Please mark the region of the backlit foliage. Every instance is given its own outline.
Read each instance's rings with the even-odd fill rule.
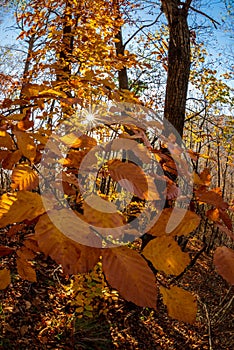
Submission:
[[[165,208],[155,225],[149,228],[144,222],[139,222],[143,234],[148,234],[152,239],[143,249],[135,250],[126,245],[102,249],[102,231],[97,235],[90,227],[106,228],[119,227],[135,218],[144,207],[144,201],[149,200],[148,214],[157,216],[159,201],[164,197],[172,208],[178,194],[178,185],[171,180],[181,171],[187,172],[187,168],[177,169],[171,157],[163,152],[163,147],[152,146],[145,130],[130,125],[126,128],[113,120],[89,131],[89,135],[75,136],[71,133],[58,141],[70,149],[64,158],[60,157],[59,162],[63,168],[61,175],[65,195],[59,207],[47,197],[49,213],[45,212],[38,187],[41,162],[48,139],[57,126],[75,114],[81,127],[83,121],[78,119],[80,110],[100,101],[120,101],[140,103],[137,97],[131,91],[119,91],[116,85],[116,73],[125,67],[134,67],[138,65],[136,56],[128,52],[124,55],[117,55],[115,45],[118,41],[116,36],[124,22],[120,7],[128,5],[123,1],[74,1],[35,0],[24,6],[16,18],[22,29],[19,39],[28,43],[28,53],[21,82],[9,84],[11,95],[1,101],[0,147],[1,167],[11,175],[11,185],[2,195],[0,205],[0,229],[15,224],[34,222],[35,232],[31,238],[26,237],[21,248],[16,251],[4,246],[0,246],[0,256],[15,254],[17,270],[22,279],[36,283],[36,271],[32,261],[39,251],[63,266],[64,273],[75,275],[73,285],[69,287],[78,313],[90,316],[97,306],[95,297],[116,297],[115,292],[109,292],[105,280],[127,300],[143,307],[157,308],[157,296],[160,291],[170,316],[191,323],[195,321],[197,308],[195,297],[191,293],[173,285],[171,277],[180,275],[190,263],[190,255],[182,251],[176,240],[178,236],[188,236],[199,226],[200,218],[193,210],[177,208],[177,215],[182,213],[184,217],[172,231],[167,232],[167,224],[171,219],[172,209]],[[115,152],[116,143],[126,141],[126,149],[134,141],[134,156],[143,163],[142,169],[127,158],[110,159],[102,166],[95,181],[95,192],[90,200],[106,200],[105,206],[112,214],[92,210],[80,190],[76,175],[83,159],[97,145],[103,145],[105,141],[111,141],[112,149],[107,151]],[[211,188],[210,171],[206,168],[201,174],[194,173],[194,200],[198,206],[207,204],[207,218],[233,239],[232,223],[228,213],[230,205],[224,201],[219,188]],[[218,271],[229,283],[233,283],[233,270],[229,269],[233,261],[233,251],[222,248],[217,249],[214,261]],[[11,280],[9,268],[0,269],[0,289],[8,288]],[[84,224],[79,227],[66,217],[65,207],[68,203]],[[129,193],[135,199],[121,208],[116,205],[119,193]],[[48,177],[51,164],[60,153],[56,143],[50,143],[51,158],[47,157]],[[155,167],[148,179],[143,170],[153,156]],[[116,231],[116,236],[104,238],[118,244],[119,237],[124,241],[126,233]],[[161,272],[170,282],[167,286],[161,285],[158,276]],[[59,192],[58,181],[49,179],[55,193]],[[157,180],[165,185],[165,190],[160,193]],[[190,155],[195,159],[201,158],[199,153],[191,151]],[[183,158],[179,148],[175,145],[177,158]],[[97,269],[101,256],[103,274]],[[155,173],[160,166],[164,171],[163,176]],[[59,218],[59,228],[53,224],[53,218]],[[87,177],[82,185],[85,189],[89,187]],[[64,226],[69,232],[68,236],[62,233]],[[135,238],[134,232],[129,231],[128,236]],[[82,243],[77,243],[76,236],[81,237]],[[91,239],[93,247],[87,246]],[[162,48],[158,54],[165,54]],[[121,186],[121,191],[116,190],[117,186]],[[94,160],[99,160],[94,153]],[[208,89],[207,94],[213,93]]]

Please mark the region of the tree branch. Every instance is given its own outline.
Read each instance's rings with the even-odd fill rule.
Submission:
[[[216,23],[218,25],[220,25],[220,23],[215,20],[211,17],[202,11],[199,10],[191,6],[190,5],[190,9],[197,13],[198,13],[204,16],[210,20],[216,29],[217,29]]]
[[[142,30],[145,28],[149,27],[155,24],[158,20],[162,14],[162,11],[153,22],[149,24],[145,25],[144,25],[141,27],[133,34],[132,35],[123,45],[124,49],[130,41]]]

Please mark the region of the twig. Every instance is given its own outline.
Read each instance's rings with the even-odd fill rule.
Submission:
[[[211,328],[211,324],[209,315],[206,304],[204,302],[203,305],[205,310],[207,321],[208,327],[209,343],[209,350],[213,350],[212,345],[212,339]]]
[[[211,17],[202,11],[199,10],[191,6],[190,5],[190,9],[194,11],[195,12],[196,12],[208,18],[212,23],[217,30],[217,25],[220,25],[220,23],[215,20]]]

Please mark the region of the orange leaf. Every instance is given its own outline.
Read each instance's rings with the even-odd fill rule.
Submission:
[[[7,288],[11,281],[10,271],[7,269],[3,269],[1,270],[0,271],[0,290],[2,290],[6,288]]]
[[[93,194],[86,198],[85,202],[83,203],[84,215],[84,220],[90,224],[96,227],[105,228],[117,228],[122,226],[126,223],[123,215],[117,211],[117,207],[112,203],[107,201],[96,195]]]
[[[6,256],[9,255],[14,252],[14,249],[10,248],[9,247],[0,245],[0,257]]]
[[[12,173],[12,182],[11,186],[13,189],[26,190],[30,190],[34,189],[38,186],[39,182],[39,179],[37,174],[29,165],[25,163],[21,163],[15,167]]]
[[[219,210],[217,209],[211,209],[207,211],[206,214],[206,215],[210,220],[215,222],[219,220]]]
[[[70,226],[71,237],[75,237],[75,239],[83,238],[83,240],[87,239],[87,242],[90,243],[88,235],[91,235],[86,224],[82,228],[81,224],[78,228],[76,222],[71,222],[67,216],[67,210],[62,209],[58,211],[50,212],[50,216],[56,218],[56,226],[54,226],[47,214],[41,216],[35,227],[36,236],[35,237],[38,243],[40,250],[46,255],[48,255],[58,263],[62,265],[64,272],[71,274],[87,272],[87,269],[91,269],[98,261],[100,254],[100,249],[86,247],[69,238],[62,233],[64,227],[68,225],[68,231]],[[60,223],[57,221],[60,217]],[[58,230],[57,226],[60,226]]]
[[[27,133],[23,131],[14,131],[14,133],[16,136],[17,140],[17,144],[19,149],[25,157],[31,161],[31,163],[34,159],[36,155],[36,145],[35,145],[32,137]]]
[[[134,194],[142,199],[147,199],[148,191],[148,186],[146,177],[144,173],[139,166],[129,162],[123,162],[117,159],[108,161],[108,168],[110,175],[115,182],[120,182],[121,186],[125,188],[128,191]]]
[[[162,235],[176,236],[187,235],[197,228],[198,224],[199,226],[200,219],[198,215],[191,211],[180,208],[167,208],[163,209],[158,219],[153,226],[147,232],[154,236],[164,236]]]
[[[138,161],[148,164],[151,162],[151,158],[150,154],[148,150],[144,145],[137,142],[131,139],[124,138],[126,139],[121,138],[114,139],[111,144],[111,150],[115,151],[119,151],[122,149],[121,148],[125,151],[132,151],[138,159]],[[129,160],[131,161],[131,157]],[[135,163],[137,164],[137,160]]]
[[[103,270],[107,280],[111,286],[119,291],[123,298],[136,304],[143,307],[147,307],[156,308],[157,295],[157,291],[155,283],[155,276],[144,259],[137,252],[126,247],[122,246],[122,247],[106,249],[103,250]]]
[[[13,140],[9,134],[5,131],[2,131],[1,129],[0,134],[0,147],[3,147],[8,149],[9,150],[14,150],[15,148],[15,146]]]
[[[191,293],[176,286],[172,287],[169,289],[160,286],[160,291],[163,296],[163,302],[167,307],[169,316],[178,320],[192,324],[195,322],[196,318],[197,308],[197,304],[196,299]]]
[[[209,187],[211,183],[211,177],[209,168],[205,168],[200,174],[200,178],[201,180],[203,185]]]
[[[32,220],[46,211],[42,203],[41,198],[39,194],[25,191],[19,191],[19,192],[7,194],[3,194],[0,203],[0,228],[4,227],[10,224],[16,223],[17,222],[21,222],[27,219]]]
[[[188,253],[183,253],[178,245],[175,241],[173,237],[163,236],[154,239],[149,242],[146,246],[143,251],[143,255],[150,261],[157,270],[161,270],[168,274],[178,275],[186,268],[190,261]]]
[[[215,189],[208,191],[203,189],[199,189],[195,191],[196,199],[200,202],[201,202],[213,205],[218,208],[225,209],[229,208],[228,207],[228,204],[225,202],[224,201],[221,195],[218,191],[219,190]]]
[[[32,282],[37,282],[36,274],[35,270],[32,266],[28,261],[23,259],[20,257],[18,257],[16,262],[17,266],[17,271],[20,276],[23,280],[26,280]]]
[[[24,246],[21,247],[21,248],[17,250],[17,253],[18,257],[19,257],[24,260],[30,260],[34,259],[34,258],[36,254],[36,253]]]
[[[74,148],[86,148],[90,149],[96,146],[97,145],[97,141],[93,138],[89,136],[85,135],[82,135],[78,137],[75,134],[71,133],[60,138],[60,142],[62,142],[66,144],[68,146]]]
[[[231,249],[224,246],[217,248],[214,253],[214,263],[216,268],[218,272],[229,284],[234,285],[234,250]]]
[[[2,165],[4,169],[12,170],[16,163],[20,160],[22,156],[22,152],[19,150],[15,150],[17,151],[12,152],[3,160]]]

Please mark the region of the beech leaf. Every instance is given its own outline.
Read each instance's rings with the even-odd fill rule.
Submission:
[[[9,247],[0,245],[0,257],[6,256],[12,254],[14,251],[14,249],[10,248]]]
[[[0,228],[4,227],[10,224],[12,224],[26,220],[32,220],[45,212],[45,209],[42,203],[41,198],[39,194],[25,191],[20,191],[13,193],[7,193],[2,195],[0,202]]]
[[[1,270],[0,271],[0,290],[2,290],[6,288],[7,288],[11,281],[10,271],[7,269],[3,269]]]
[[[156,308],[157,292],[155,281],[155,276],[144,259],[137,252],[126,247],[121,247],[105,249],[103,251],[103,270],[107,280],[111,286],[119,291],[123,298],[136,304],[143,307],[147,307]]]
[[[162,211],[158,219],[153,226],[148,229],[148,233],[154,236],[161,236],[165,235],[172,236],[176,236],[187,235],[197,228],[200,222],[200,217],[195,213],[191,211],[181,208],[166,208],[162,210]]]
[[[217,248],[214,253],[214,263],[216,268],[218,272],[229,284],[234,285],[234,250],[224,246]]]
[[[16,136],[17,140],[17,144],[19,149],[26,158],[28,158],[32,163],[36,155],[36,145],[35,145],[32,137],[27,133],[23,131],[14,131],[14,133]]]
[[[16,262],[17,266],[17,271],[20,276],[23,280],[26,280],[32,282],[37,282],[36,274],[35,270],[30,263],[26,260],[20,257],[18,257]]]
[[[132,193],[142,199],[147,199],[148,189],[147,179],[146,176],[139,166],[129,162],[123,162],[117,159],[108,161],[108,168],[110,175],[115,182],[120,182],[121,186],[131,193]]]
[[[195,322],[196,318],[197,308],[197,304],[196,297],[191,294],[191,293],[176,286],[171,287],[170,289],[160,286],[160,291],[163,297],[163,302],[167,307],[169,316],[178,320],[192,324]]]
[[[175,241],[173,237],[167,236],[163,236],[154,239],[149,242],[143,250],[143,254],[147,260],[149,260],[157,270],[161,270],[168,274],[178,275],[186,268],[190,261],[188,253],[182,252],[178,245]]]
[[[30,190],[35,189],[38,185],[39,183],[39,179],[37,174],[29,165],[25,163],[26,164],[20,164],[15,167],[12,173],[12,182],[11,186],[13,189],[26,190]]]
[[[95,266],[100,256],[100,249],[96,248],[87,247],[78,243],[64,235],[51,221],[47,214],[40,217],[38,222],[35,227],[35,237],[38,243],[40,249],[45,255],[49,256],[58,263],[62,265],[64,272],[72,274],[87,272]],[[65,212],[61,210],[54,213],[54,217],[58,218],[58,214],[65,226],[70,225],[72,232],[70,233],[74,235],[74,231],[81,236],[89,233],[88,231],[84,232],[84,227],[78,227],[71,222],[70,224],[66,219]]]

